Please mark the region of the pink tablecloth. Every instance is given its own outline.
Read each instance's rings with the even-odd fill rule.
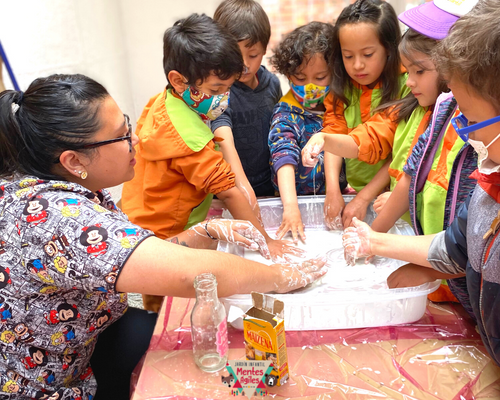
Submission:
[[[351,400],[386,399],[408,400],[413,399],[500,399],[500,370],[490,359],[472,322],[460,306],[451,304],[439,305],[429,303],[426,313],[420,321],[412,324],[390,327],[343,330],[286,332],[290,373],[290,379],[283,387],[271,388],[269,396],[278,399],[347,399]],[[189,316],[195,300],[169,298],[164,303],[151,344],[143,363],[137,370],[133,400],[160,399],[233,399],[228,388],[222,385],[220,375],[228,375],[226,370],[211,374],[203,372],[196,367],[192,358]],[[229,359],[244,359],[243,332],[230,328],[229,333],[230,346]]]

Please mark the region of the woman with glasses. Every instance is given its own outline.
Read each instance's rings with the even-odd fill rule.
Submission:
[[[198,225],[167,242],[156,238],[151,232],[131,223],[115,205],[106,189],[134,178],[135,149],[138,139],[132,132],[130,122],[102,85],[82,75],[55,75],[35,80],[25,92],[5,91],[0,94],[0,292],[2,302],[0,377],[0,392],[13,395],[18,399],[49,399],[94,398],[99,383],[98,398],[129,398],[130,373],[147,347],[156,318],[140,310],[127,310],[127,292],[169,296],[194,297],[193,279],[200,273],[212,272],[218,280],[218,293],[220,297],[254,290],[285,292],[305,285],[323,275],[324,260],[314,260],[295,266],[277,264],[271,267],[220,252],[188,248],[214,248],[218,240],[230,241],[254,249],[262,245],[264,238],[250,223],[239,221],[212,220]],[[11,380],[12,372],[23,379]]]

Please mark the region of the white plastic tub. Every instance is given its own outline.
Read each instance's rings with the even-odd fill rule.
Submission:
[[[343,257],[343,249],[341,243],[341,232],[328,231],[324,225],[323,212],[324,196],[305,196],[299,198],[299,206],[306,229],[307,241],[302,247],[308,251],[308,256],[327,255],[329,272],[320,280],[304,288],[288,294],[274,294],[285,303],[285,329],[290,330],[315,330],[369,327],[393,325],[413,322],[421,318],[425,311],[427,295],[439,288],[440,280],[416,287],[397,289],[388,289],[386,282],[387,277],[404,263],[396,260],[376,257],[371,264],[365,265],[363,260],[359,260],[354,267],[347,266]],[[277,230],[282,220],[282,205],[279,198],[259,200],[263,220],[267,231],[271,233]],[[229,313],[232,306],[245,311],[251,307],[251,295],[235,295],[221,300]],[[259,261],[269,263],[254,252],[232,245],[220,243],[219,250],[228,252]],[[412,228],[401,219],[391,230],[390,233],[412,235]],[[373,221],[375,214],[371,206],[364,221],[370,224]],[[237,328],[242,328],[241,320],[230,322]],[[345,196],[346,204],[353,196]]]

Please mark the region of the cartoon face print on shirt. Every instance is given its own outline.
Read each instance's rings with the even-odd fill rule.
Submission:
[[[70,389],[73,391],[73,394],[71,398],[73,400],[82,400],[82,392],[79,387],[74,387]]]
[[[2,387],[2,391],[7,393],[11,393],[22,394],[25,392],[25,389],[20,387],[20,385],[16,382],[12,380],[9,379]]]
[[[4,297],[0,295],[0,323],[4,324],[6,323],[8,319],[12,318],[12,316],[11,307],[5,302],[5,298]]]
[[[6,287],[7,285],[12,283],[11,279],[10,278],[10,270],[9,268],[5,268],[1,266],[0,267],[0,289],[2,289]]]
[[[85,193],[84,195],[94,203],[98,205],[100,205],[104,199],[104,198],[103,194],[99,191],[95,193],[91,192]]]
[[[55,324],[62,322],[69,322],[77,320],[80,316],[76,305],[67,303],[68,302],[61,302],[57,307],[57,309],[50,310],[49,312],[44,313],[44,317],[48,325]]]
[[[57,346],[67,343],[76,338],[74,326],[73,328],[71,325],[66,325],[60,329],[60,331],[55,332],[51,337],[51,341],[52,345]]]
[[[48,283],[54,283],[54,281],[47,271],[46,267],[42,264],[40,259],[30,260],[26,265],[27,271],[32,274],[40,278],[43,282]]]
[[[18,342],[26,343],[30,343],[34,341],[33,335],[32,337],[33,331],[24,323],[18,323],[18,324],[14,326],[13,330],[15,335]]]
[[[23,212],[26,217],[26,222],[32,227],[46,222],[49,216],[48,212],[46,210],[48,207],[48,201],[41,196],[37,196],[28,200]]]
[[[53,235],[51,240],[44,245],[44,251],[47,256],[51,258],[53,262],[55,267],[61,274],[65,274],[70,260],[74,258],[74,252],[69,248],[69,243],[65,235]]]
[[[128,229],[120,229],[116,231],[115,230],[115,235],[118,240],[120,240],[121,246],[128,249],[134,247],[137,243],[139,239],[140,235],[138,229],[130,228]]]
[[[104,325],[112,319],[112,317],[109,309],[107,310],[103,310],[91,317],[91,319],[87,322],[88,330],[91,333],[97,330],[97,331],[101,329]]]
[[[28,351],[30,355],[21,359],[22,364],[24,365],[27,370],[35,368],[38,366],[43,366],[47,365],[48,361],[48,353],[42,349],[37,347],[31,346]]]
[[[4,342],[2,343],[10,344],[15,342],[16,340],[16,336],[14,332],[10,330],[4,330],[0,335],[0,341]]]
[[[76,218],[76,217],[80,216],[80,211],[81,203],[78,199],[68,198],[66,199],[61,199],[56,201],[56,204],[60,210],[63,217],[72,217]]]
[[[29,380],[13,370],[7,370],[7,372],[6,373],[9,379],[17,383],[19,383],[23,386],[27,386],[30,382],[30,380]]]
[[[80,236],[80,242],[83,246],[87,246],[87,253],[91,256],[97,257],[98,256],[106,253],[107,249],[107,245],[106,241],[108,238],[108,233],[106,229],[102,228],[100,224],[98,224],[91,226],[82,228],[83,232]]]
[[[70,353],[60,356],[60,359],[62,363],[62,368],[63,370],[67,370],[70,366],[74,364],[79,354],[76,352],[72,353]]]
[[[24,179],[19,182],[19,186],[22,188],[26,188],[33,187],[39,183],[43,183],[43,180],[39,180],[32,178],[28,178]]]
[[[55,375],[53,371],[49,369],[45,370],[43,370],[40,375],[40,377],[47,385],[51,385],[54,383],[55,379]]]

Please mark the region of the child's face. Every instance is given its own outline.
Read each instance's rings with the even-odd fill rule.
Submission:
[[[331,75],[323,54],[318,53],[309,58],[304,58],[302,63],[294,74],[288,78],[294,83],[292,84],[300,86],[312,83],[318,86],[328,86],[331,82]]]
[[[250,40],[238,41],[238,45],[242,54],[244,63],[247,69],[245,73],[240,76],[239,82],[246,84],[250,83],[256,79],[256,75],[262,62],[263,57],[266,53],[266,50],[263,46],[261,42],[259,42],[250,47],[246,47]]]
[[[452,77],[447,85],[452,91],[458,103],[460,110],[468,120],[470,125],[496,117],[500,114],[491,103],[490,101],[480,96],[473,88],[457,79],[457,77]],[[486,146],[500,134],[500,122],[498,122],[473,132],[469,132],[469,138],[475,140],[482,141]],[[488,149],[488,156],[495,163],[500,164],[500,141],[496,140]]]
[[[200,91],[208,95],[219,95],[229,91],[236,78],[235,76],[225,80],[220,79],[213,73],[207,77],[204,81],[200,81],[196,83],[196,88]]]
[[[415,51],[411,53],[411,61],[403,54],[401,54],[402,63],[408,71],[408,78],[406,84],[417,99],[420,106],[425,107],[434,105],[439,94],[439,75],[430,57],[427,56],[423,53]]]
[[[385,67],[388,55],[386,50],[379,41],[376,26],[371,23],[351,23],[341,27],[339,31],[339,38],[344,65],[347,72],[350,77],[359,84],[368,86],[375,85],[380,77]]]

